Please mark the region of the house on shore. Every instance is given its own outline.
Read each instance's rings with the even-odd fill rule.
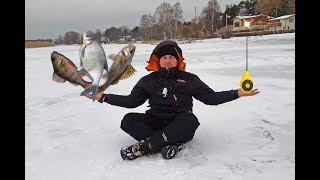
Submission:
[[[233,31],[236,32],[242,31],[257,30],[265,30],[269,24],[269,19],[272,17],[262,14],[258,14],[260,15],[244,16],[235,16],[233,19]],[[247,26],[246,25],[246,21],[249,25],[249,27]]]
[[[269,20],[270,22],[274,22],[280,25],[277,26],[274,26],[270,27],[270,30],[295,30],[295,14],[289,14],[291,15],[286,15],[275,18]]]

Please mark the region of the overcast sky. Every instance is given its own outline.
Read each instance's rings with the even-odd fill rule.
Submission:
[[[192,19],[195,15],[195,5],[197,8],[197,15],[199,15],[203,8],[207,4],[208,0],[129,0],[26,0],[25,15],[25,26],[26,31],[25,34],[27,39],[49,38],[54,39],[68,31],[74,30],[72,31],[82,32],[90,30],[95,30],[99,28],[102,31],[113,26],[118,27],[125,25],[131,29],[134,27],[139,25],[141,15],[150,13],[153,15],[157,6],[158,6],[163,2],[171,2],[172,6],[176,2],[180,2],[184,12],[183,15],[185,20],[188,21]],[[224,12],[226,5],[233,4],[237,4],[242,0],[218,0],[222,11]]]

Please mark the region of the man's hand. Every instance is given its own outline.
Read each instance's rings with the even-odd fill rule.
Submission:
[[[253,96],[261,92],[258,91],[258,89],[253,89],[252,91],[248,92],[248,93],[243,91],[242,89],[238,89],[237,92],[238,90],[238,95],[239,97],[246,96]]]
[[[97,92],[96,95],[96,100],[99,100],[103,94],[103,90],[102,92]],[[88,97],[86,98],[92,99],[92,94],[85,94],[84,96]]]

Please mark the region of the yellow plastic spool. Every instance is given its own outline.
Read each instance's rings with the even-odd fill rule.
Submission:
[[[240,81],[240,86],[241,90],[242,90],[247,93],[249,93],[253,88],[254,82],[253,84],[253,79],[250,74],[248,70],[246,70],[243,75]]]

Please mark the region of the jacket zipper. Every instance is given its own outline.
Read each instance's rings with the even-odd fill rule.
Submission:
[[[173,99],[177,107],[178,104],[178,100],[177,102],[178,99],[175,94],[175,90],[172,96]],[[165,78],[166,80],[168,76],[170,71],[169,70],[168,68],[166,78]],[[168,81],[165,81],[165,87],[167,82]]]

